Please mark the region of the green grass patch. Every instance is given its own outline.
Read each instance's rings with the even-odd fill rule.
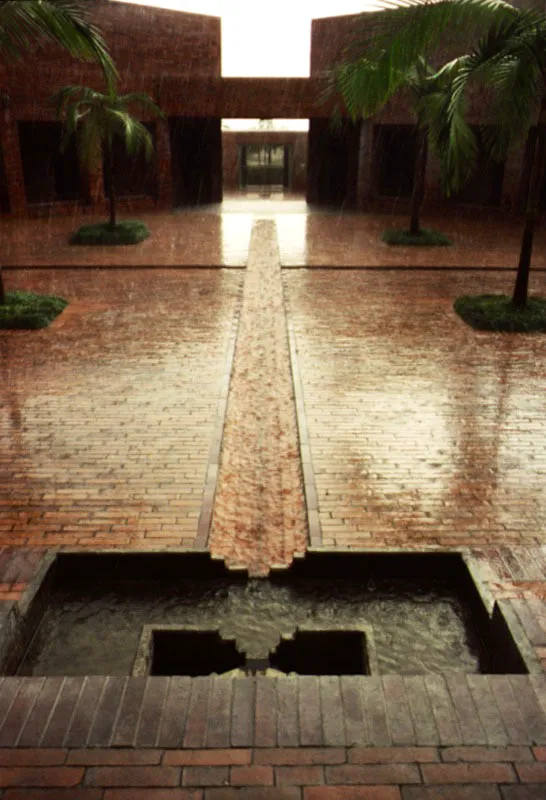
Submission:
[[[479,295],[458,297],[454,304],[454,310],[464,321],[475,329],[499,332],[546,332],[546,299],[537,297],[529,298],[526,307],[522,309],[514,308],[511,304],[511,298],[504,295]]]
[[[37,329],[47,327],[65,308],[69,304],[63,298],[47,295],[38,295],[33,293],[21,291],[6,292],[6,303],[0,306],[0,329]]]
[[[133,220],[126,220],[116,224],[115,228],[110,228],[107,222],[82,226],[70,237],[70,244],[77,245],[99,246],[102,245],[129,245],[136,244],[146,239],[150,236],[150,232],[145,224],[139,221]]]
[[[452,241],[443,233],[422,228],[418,234],[411,234],[409,230],[389,229],[382,233],[382,241],[390,245],[407,246],[448,246],[452,245]]]

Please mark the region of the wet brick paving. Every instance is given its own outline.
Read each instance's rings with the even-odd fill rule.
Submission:
[[[308,458],[305,474],[307,504],[316,503],[310,541],[327,547],[461,549],[470,553],[477,573],[494,597],[513,612],[546,667],[546,589],[544,399],[545,358],[542,337],[498,336],[472,332],[454,317],[450,303],[459,293],[509,290],[512,274],[414,270],[439,264],[438,252],[392,254],[370,234],[385,226],[385,217],[284,212],[277,202],[226,214],[181,215],[178,229],[168,214],[164,237],[137,248],[80,255],[76,266],[143,266],[152,258],[155,270],[40,270],[40,265],[74,264],[75,255],[55,238],[57,228],[67,233],[74,224],[44,221],[37,241],[33,222],[13,225],[6,261],[35,269],[7,271],[7,285],[66,294],[72,304],[48,332],[0,333],[2,369],[0,425],[0,608],[9,615],[52,547],[163,549],[193,546],[211,473],[210,456],[226,381],[226,367],[241,309],[215,508],[218,516],[211,543],[213,552],[259,573],[301,549],[301,535],[286,537],[274,499],[288,487],[288,507],[301,523],[302,486],[295,456],[295,414]],[[0,678],[0,796],[2,800],[542,800],[546,795],[546,677],[540,676],[413,676],[261,678]],[[516,227],[459,221],[454,232],[465,239],[441,261],[459,267],[512,267],[517,243]],[[414,271],[286,270],[281,281],[273,227],[259,223],[255,229],[256,261],[246,277],[244,270],[161,270],[160,265],[241,266],[247,261],[252,215],[277,219],[282,263],[288,266],[379,266],[386,256]],[[296,398],[290,385],[286,324],[290,328]],[[253,439],[255,403],[261,404],[260,448]],[[253,549],[255,509],[267,520]],[[532,290],[546,291],[544,273],[532,276]],[[540,233],[535,262],[544,266]],[[250,467],[243,482],[235,479],[243,466]]]
[[[0,235],[2,239],[2,264],[10,266],[46,267],[63,266],[150,266],[241,267],[246,264],[252,221],[251,213],[223,214],[181,210],[170,213],[138,212],[128,216],[145,222],[151,233],[150,238],[136,246],[116,247],[76,247],[69,245],[69,237],[81,224],[91,224],[104,221],[102,217],[76,214],[69,216],[33,219],[0,220]]]
[[[453,247],[391,247],[381,241],[381,232],[391,228],[408,229],[408,215],[347,213],[279,214],[277,218],[282,267],[312,266],[333,268],[356,267],[429,267],[448,266],[460,269],[485,268],[514,268],[517,263],[521,233],[521,219],[490,217],[475,211],[439,215],[424,215],[422,226],[443,232],[451,238]],[[538,229],[533,254],[534,269],[546,269],[546,229]]]
[[[51,328],[38,332],[2,332],[0,343],[2,378],[0,386],[0,525],[2,545],[125,548],[192,547],[195,539],[221,380],[226,368],[227,350],[243,281],[242,270],[172,271],[15,271],[8,276],[19,288],[57,293],[70,299],[70,307]]]
[[[470,330],[451,310],[453,298],[461,294],[485,291],[500,292],[509,290],[511,278],[497,273],[320,271],[284,272],[290,317],[294,327],[324,546],[389,547],[452,547],[497,544],[534,544],[546,542],[546,451],[544,437],[546,360],[543,336],[497,335]],[[546,290],[546,277],[540,273],[533,277],[535,287]]]

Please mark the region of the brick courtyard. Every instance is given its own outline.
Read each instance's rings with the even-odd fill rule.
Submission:
[[[510,291],[518,228],[466,220],[442,226],[456,241],[452,250],[391,252],[375,238],[386,218],[310,213],[265,202],[257,207],[233,205],[229,213],[175,214],[148,220],[163,241],[115,251],[73,250],[63,243],[72,223],[39,220],[40,241],[30,238],[30,222],[2,228],[6,243],[6,286],[59,293],[71,304],[51,328],[41,332],[0,332],[2,367],[0,427],[0,584],[5,612],[21,600],[44,555],[55,549],[209,549],[230,564],[261,574],[306,548],[456,550],[466,553],[492,596],[506,604],[524,628],[539,661],[546,665],[546,547],[545,366],[543,337],[500,336],[474,332],[452,315],[452,299],[461,293]],[[252,678],[2,678],[0,686],[0,783],[2,800],[255,800],[541,800],[546,794],[546,680],[543,676],[444,676]],[[546,273],[539,269],[532,275],[531,291],[546,294]],[[543,233],[537,240],[536,265],[546,266]],[[337,269],[284,269],[280,265]]]

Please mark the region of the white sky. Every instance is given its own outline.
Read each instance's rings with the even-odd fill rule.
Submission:
[[[140,4],[213,15],[222,17],[222,74],[227,77],[305,77],[309,76],[311,19],[323,17],[357,13],[373,8],[373,0],[268,0],[167,0],[123,0]]]

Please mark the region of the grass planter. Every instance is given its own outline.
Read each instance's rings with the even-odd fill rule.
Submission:
[[[439,232],[425,229],[421,229],[418,234],[412,234],[409,230],[389,229],[382,233],[382,241],[389,245],[400,246],[448,246],[452,245],[452,241],[445,235]]]
[[[122,245],[131,245],[139,243],[149,237],[150,233],[146,225],[139,221],[126,220],[119,223],[112,229],[107,222],[82,226],[70,237],[70,244],[75,245],[96,246],[113,245],[117,246]]]
[[[529,298],[525,308],[519,309],[512,307],[510,297],[503,295],[480,295],[476,296],[461,296],[454,302],[454,310],[466,323],[475,329],[498,332],[520,332],[524,333],[537,332],[546,332],[546,298]]]
[[[65,308],[69,304],[63,298],[47,295],[38,295],[33,293],[21,291],[6,292],[6,303],[0,306],[0,329],[38,329],[48,327],[51,323]]]

